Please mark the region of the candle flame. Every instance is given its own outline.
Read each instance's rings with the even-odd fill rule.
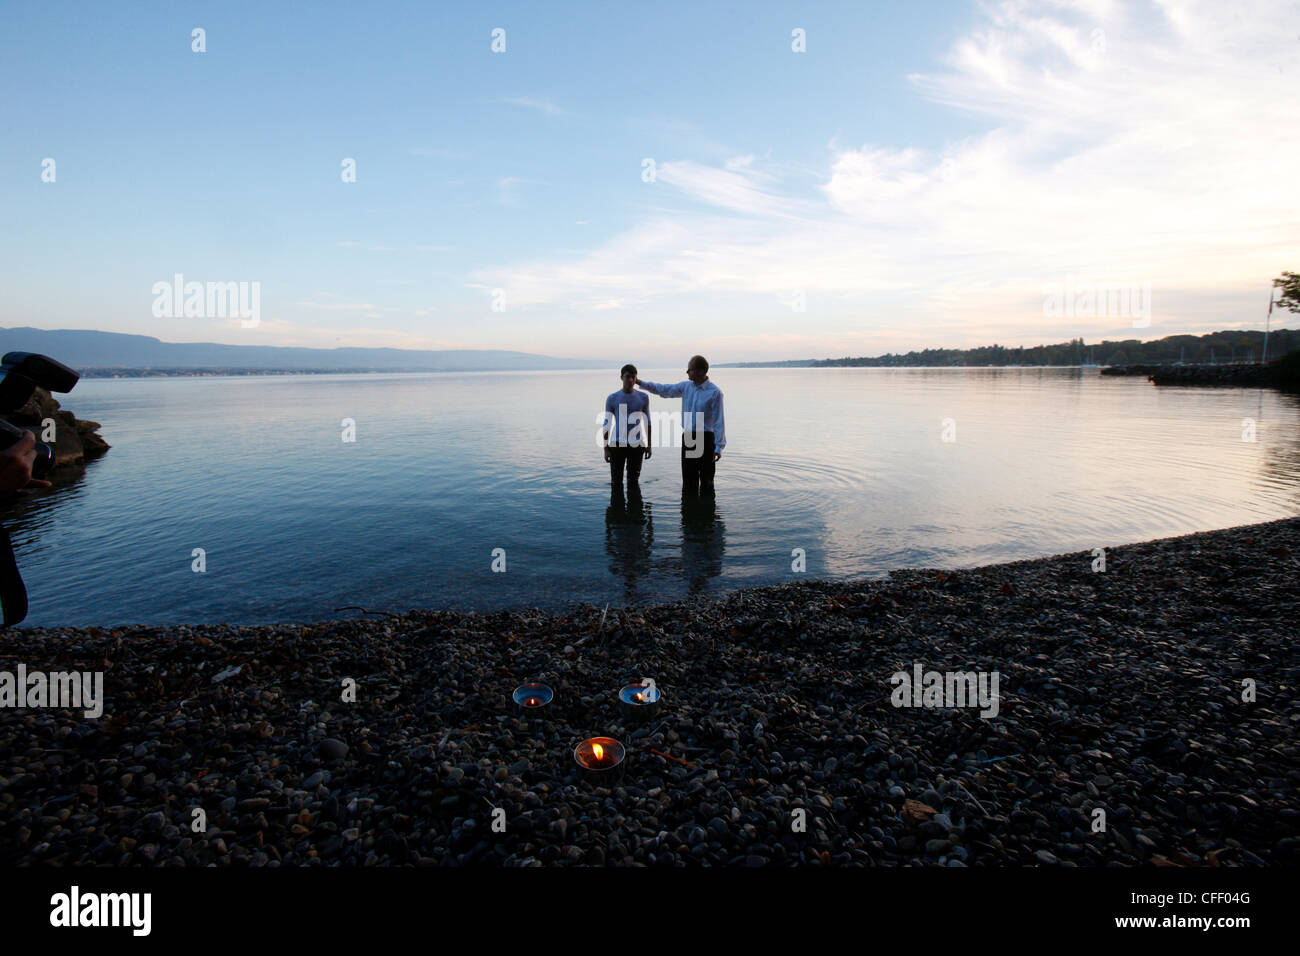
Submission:
[[[635,700],[639,702],[645,699],[642,693],[638,691],[635,694]]]
[[[538,702],[536,698],[530,698],[526,701],[528,706],[537,706]]]
[[[604,749],[602,745],[598,743],[594,743],[592,749],[595,760],[599,761],[603,760],[604,754]]]

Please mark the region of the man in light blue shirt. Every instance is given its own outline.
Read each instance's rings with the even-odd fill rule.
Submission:
[[[604,416],[604,458],[611,468],[611,485],[622,492],[624,463],[626,467],[629,494],[640,491],[638,485],[643,459],[648,460],[653,456],[650,444],[652,435],[647,394],[632,391],[638,370],[633,364],[622,366],[620,377],[624,387],[607,397]]]
[[[637,386],[661,397],[682,397],[683,444],[682,454],[683,494],[689,496],[713,494],[716,465],[726,444],[723,408],[723,393],[708,377],[708,361],[702,356],[696,355],[689,360],[687,368],[688,381],[665,385],[635,379]]]

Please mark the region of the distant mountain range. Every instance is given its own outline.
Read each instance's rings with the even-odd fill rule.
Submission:
[[[0,352],[27,351],[49,355],[89,377],[115,375],[282,373],[316,372],[481,371],[587,369],[619,369],[621,361],[553,357],[509,350],[414,350],[387,348],[339,348],[329,349],[201,343],[169,343],[150,336],[88,330],[48,330],[22,327],[0,329]],[[1085,344],[1081,338],[1053,345],[1013,348],[996,345],[969,349],[932,349],[871,357],[726,363],[715,363],[716,367],[938,366],[1069,365],[1091,362],[1114,366],[1200,362],[1257,361],[1262,354],[1263,331],[1233,330],[1198,335],[1178,335],[1142,342],[1133,339]],[[1300,347],[1300,331],[1276,328],[1269,337],[1270,360]]]
[[[558,358],[509,350],[412,350],[388,348],[342,348],[326,349],[205,343],[169,343],[150,336],[88,330],[49,330],[23,327],[0,329],[0,352],[23,351],[42,353],[76,369],[256,370],[347,371],[471,371],[618,368],[620,364],[601,360]]]

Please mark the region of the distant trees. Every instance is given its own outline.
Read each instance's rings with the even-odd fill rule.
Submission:
[[[1275,300],[1276,305],[1294,312],[1300,312],[1300,273],[1283,271],[1282,276],[1272,281],[1274,286],[1282,290],[1281,298]]]
[[[1257,360],[1262,353],[1264,332],[1231,330],[1200,335],[1180,335],[1144,342],[1135,339],[1107,340],[1087,346],[1082,338],[1051,345],[1011,348],[995,345],[966,349],[928,349],[899,354],[891,353],[873,357],[846,357],[811,362],[815,366],[879,367],[888,366],[978,366],[1036,365],[1057,366],[1076,365],[1094,358],[1101,365],[1170,364],[1180,361],[1209,362],[1212,355],[1217,362]],[[1272,330],[1268,354],[1275,356],[1300,348],[1300,330]]]

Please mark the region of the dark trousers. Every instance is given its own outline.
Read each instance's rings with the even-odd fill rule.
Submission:
[[[622,488],[624,467],[626,464],[628,486],[638,484],[645,452],[645,447],[629,446],[609,446],[610,458],[611,484]]]
[[[687,496],[710,495],[714,490],[714,479],[716,471],[714,433],[710,431],[683,434],[682,458],[683,494]]]

